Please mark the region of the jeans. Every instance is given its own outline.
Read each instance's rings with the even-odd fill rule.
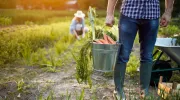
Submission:
[[[159,19],[135,19],[127,17],[123,15],[121,15],[118,28],[119,28],[119,42],[123,44],[122,45],[120,49],[118,50],[117,63],[125,63],[129,61],[129,58],[133,45],[137,32],[138,32],[139,36],[140,50],[140,61],[143,62],[152,62],[152,54],[156,40],[158,31],[159,23]]]

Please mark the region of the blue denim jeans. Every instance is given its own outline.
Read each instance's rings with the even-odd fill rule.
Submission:
[[[152,54],[156,40],[158,31],[159,23],[159,19],[134,19],[127,17],[123,15],[121,15],[119,23],[119,42],[123,44],[119,50],[117,59],[117,63],[125,63],[129,61],[129,57],[132,49],[135,38],[137,33],[139,34],[140,52],[140,58],[141,62],[152,62]]]

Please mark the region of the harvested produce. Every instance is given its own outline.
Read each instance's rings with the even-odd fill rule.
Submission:
[[[104,38],[104,34],[105,34],[110,37],[114,40],[115,40],[116,42],[117,38],[112,32],[113,31],[108,30],[104,30],[102,27],[98,26],[96,26],[95,29],[95,35],[96,39]]]
[[[116,43],[112,38],[108,36],[107,38],[110,44],[116,44]]]
[[[116,44],[116,43],[112,38],[105,34],[103,36],[104,39],[95,40],[96,43],[101,44]]]
[[[77,65],[76,66],[76,78],[78,82],[79,83],[80,83],[84,82],[89,84],[91,88],[92,81],[91,83],[91,76],[92,70],[90,66],[91,54],[91,42],[89,41],[87,41],[82,47],[80,51],[80,53],[78,57],[73,54],[73,58],[75,59]]]
[[[109,44],[108,41],[107,41],[103,39],[99,39],[99,41],[100,41],[104,44]]]
[[[91,45],[93,41],[93,43],[104,44],[115,44],[116,42],[115,43],[116,39],[116,36],[110,31],[104,31],[104,27],[103,29],[102,25],[100,26],[95,25],[95,20],[96,14],[95,9],[90,7],[88,13],[90,23],[91,27],[91,29],[89,33],[90,34],[88,38],[89,41],[86,41],[82,47],[78,56],[73,55],[74,58],[76,62],[76,78],[78,82],[79,83],[83,83],[81,82],[88,83],[91,88],[92,84],[91,77],[92,71],[92,58],[91,60],[92,56],[92,50]],[[105,33],[107,34],[104,34]]]
[[[97,40],[96,39],[94,43],[101,44],[103,44],[101,41]]]
[[[105,33],[103,36],[105,41],[108,41],[108,37]]]

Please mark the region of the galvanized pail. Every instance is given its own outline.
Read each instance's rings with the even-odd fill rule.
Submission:
[[[93,64],[94,70],[102,72],[112,72],[115,65],[117,55],[118,49],[121,45],[119,44],[102,44],[92,43],[92,48]]]

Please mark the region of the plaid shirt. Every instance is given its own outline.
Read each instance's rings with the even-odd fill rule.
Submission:
[[[121,13],[126,16],[131,18],[138,19],[156,19],[160,17],[160,5],[159,0],[123,0],[121,8]]]

